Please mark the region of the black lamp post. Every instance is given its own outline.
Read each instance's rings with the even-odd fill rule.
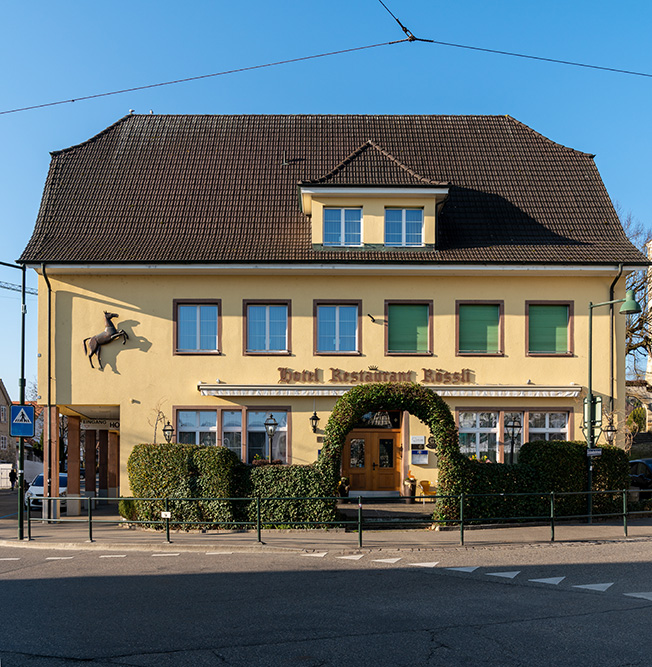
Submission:
[[[510,464],[514,464],[515,438],[520,435],[522,427],[522,423],[518,417],[511,419],[505,426],[510,438],[511,447],[510,448]]]
[[[163,428],[163,434],[167,443],[170,443],[172,438],[174,434],[174,430],[169,421],[169,419],[167,423]]]
[[[320,419],[317,414],[315,410],[312,415],[309,419],[312,429],[313,433],[317,433],[318,422],[319,424]]]
[[[595,432],[597,424],[596,413],[594,402],[592,379],[592,362],[593,344],[592,337],[593,333],[592,329],[593,325],[593,309],[598,307],[610,305],[618,303],[623,303],[618,313],[626,315],[640,313],[642,309],[640,305],[635,299],[635,295],[634,290],[627,290],[625,298],[594,304],[590,301],[589,306],[588,375],[587,410],[584,412],[587,417],[585,426],[586,428],[586,437],[588,449],[593,449],[595,445]],[[591,456],[588,463],[588,523],[592,523],[592,483],[593,457]]]
[[[264,423],[265,428],[268,438],[268,457],[270,464],[272,461],[272,440],[278,426],[278,424],[271,412],[268,417]]]

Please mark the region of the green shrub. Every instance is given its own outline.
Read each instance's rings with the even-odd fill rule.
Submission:
[[[121,499],[119,502],[118,509],[119,515],[129,521],[133,521],[137,519],[137,512],[135,502],[133,499],[128,498],[126,499]]]
[[[637,428],[637,432],[643,432],[647,430],[647,417],[645,408],[643,406],[639,406],[634,408],[627,418],[627,425],[636,424]]]

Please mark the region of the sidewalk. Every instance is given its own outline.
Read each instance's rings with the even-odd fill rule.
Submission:
[[[306,530],[296,529],[262,530],[262,543],[258,543],[256,530],[190,532],[170,531],[171,544],[167,544],[165,532],[129,527],[115,514],[112,506],[97,511],[98,520],[93,522],[93,543],[89,542],[88,523],[84,517],[63,517],[64,521],[58,524],[32,519],[32,539],[28,542],[26,521],[23,541],[17,540],[17,515],[0,518],[0,546],[60,549],[139,550],[266,552],[298,551],[303,552],[333,551],[346,553],[358,551],[358,532],[347,532],[342,528]],[[492,528],[465,528],[464,535],[465,545],[460,546],[460,529],[432,530],[428,528],[363,530],[362,539],[362,550],[388,551],[454,549],[480,547],[524,547],[550,544],[551,531],[548,524],[533,526],[516,526]],[[628,538],[624,537],[622,521],[614,521],[593,523],[563,523],[555,526],[555,543],[581,543],[601,541],[652,540],[652,518],[628,520]],[[0,497],[0,516],[8,514],[8,499],[3,491]]]

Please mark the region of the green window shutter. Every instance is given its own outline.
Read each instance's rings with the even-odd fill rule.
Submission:
[[[500,306],[496,304],[461,304],[459,308],[459,352],[476,353],[500,353],[499,340]]]
[[[540,353],[565,353],[569,351],[568,341],[569,307],[565,305],[529,305],[529,352]]]
[[[428,338],[429,324],[429,309],[427,304],[394,304],[388,306],[388,352],[429,352]]]

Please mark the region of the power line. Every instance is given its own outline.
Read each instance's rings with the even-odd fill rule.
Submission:
[[[1,111],[0,115],[20,112],[93,99],[171,85],[215,77],[260,69],[325,57],[343,54],[406,42],[412,40],[406,39],[391,41],[318,54],[251,66],[191,77],[124,89],[63,100]]]

